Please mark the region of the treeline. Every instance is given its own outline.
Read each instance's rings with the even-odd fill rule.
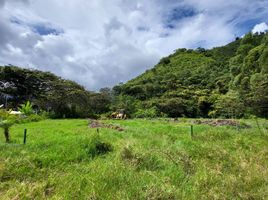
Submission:
[[[69,118],[92,117],[97,117],[98,114],[108,112],[110,108],[110,103],[111,101],[109,89],[102,89],[100,93],[96,93],[88,91],[83,87],[72,81],[60,78],[49,72],[43,72],[36,70],[32,70],[20,68],[13,66],[7,66],[3,67],[0,67],[0,105],[3,104],[8,109],[15,109],[27,101],[31,101],[36,112],[47,112],[48,115],[53,118]]]
[[[201,48],[195,50],[187,49],[178,49],[171,55],[162,59],[155,67],[125,84],[118,85],[113,88],[114,92],[117,96],[112,104],[116,107],[125,108],[129,115],[136,117],[157,117],[161,116],[174,117],[224,117],[228,118],[235,117],[248,117],[252,115],[260,117],[268,117],[268,33],[255,34],[249,33],[242,38],[238,38],[233,42],[225,46],[208,50]]]

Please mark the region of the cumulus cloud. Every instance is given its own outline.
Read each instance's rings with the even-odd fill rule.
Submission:
[[[233,40],[236,36],[240,36],[249,31],[256,25],[254,29],[258,31],[263,29],[268,15],[268,2],[260,0],[253,1],[247,0],[228,1],[224,0],[149,0],[145,1],[121,0],[108,1],[104,0],[45,0],[0,0],[0,64],[12,64],[24,67],[35,68],[45,71],[50,71],[62,77],[77,81],[90,90],[96,90],[102,87],[115,85],[120,82],[124,82],[138,75],[156,64],[161,57],[172,53],[175,49],[184,47],[189,48],[196,48],[200,46],[207,48],[225,44]]]
[[[257,33],[264,32],[268,30],[268,25],[264,22],[261,23],[256,25],[255,25],[252,31],[253,33]]]

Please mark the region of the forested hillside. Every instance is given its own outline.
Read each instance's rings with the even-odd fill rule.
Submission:
[[[180,117],[184,116],[189,117],[244,117],[254,115],[261,117],[268,117],[268,33],[255,34],[249,33],[242,38],[238,38],[233,42],[225,46],[215,48],[208,50],[201,48],[195,50],[179,49],[169,56],[162,59],[155,67],[125,84],[118,85],[113,88],[118,97],[113,102],[115,107],[125,108],[129,114],[138,117],[152,117],[157,116]]]
[[[3,104],[8,109],[16,109],[19,105],[28,101],[32,102],[36,110],[40,112],[45,110],[52,118],[60,118],[64,117],[68,118],[87,117],[94,117],[98,114],[106,112],[109,110],[110,100],[110,96],[109,91],[104,90],[100,93],[89,92],[83,87],[72,81],[63,79],[54,75],[54,74],[47,72],[43,72],[35,70],[24,69],[13,66],[6,66],[4,67],[0,67],[0,105]]]

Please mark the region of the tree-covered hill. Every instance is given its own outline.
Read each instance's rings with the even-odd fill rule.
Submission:
[[[97,114],[107,112],[110,104],[110,98],[109,93],[105,92],[99,93],[90,92],[78,84],[72,81],[60,78],[49,72],[43,72],[36,70],[25,69],[13,66],[0,67],[0,105],[4,104],[7,109],[17,108],[21,104],[30,101],[34,104],[37,110],[49,111],[50,115],[57,118],[66,117],[71,118],[93,116]]]
[[[249,33],[242,38],[238,38],[233,42],[225,46],[215,48],[208,50],[201,48],[195,50],[179,49],[169,56],[162,59],[155,67],[125,84],[115,86],[114,91],[118,96],[113,103],[119,107],[125,107],[130,114],[137,116],[161,116],[178,117],[182,116],[193,117],[240,117],[251,114],[263,117],[268,117],[268,33],[255,34]],[[130,111],[129,107],[133,108]]]

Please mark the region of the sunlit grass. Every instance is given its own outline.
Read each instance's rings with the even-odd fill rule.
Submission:
[[[112,123],[123,127],[126,131],[120,132],[110,129],[100,128],[99,135],[95,129],[88,128],[88,120],[47,120],[41,122],[17,125],[11,129],[11,144],[4,144],[4,136],[0,136],[0,199],[135,199],[268,199],[268,136],[266,127],[267,121],[262,120],[260,124],[264,134],[260,133],[254,121],[244,121],[253,127],[245,130],[234,127],[213,127],[206,125],[194,125],[194,138],[190,134],[190,119],[180,123],[163,120],[142,120],[106,121],[102,123]],[[23,131],[26,127],[28,131],[27,144],[23,145]]]

